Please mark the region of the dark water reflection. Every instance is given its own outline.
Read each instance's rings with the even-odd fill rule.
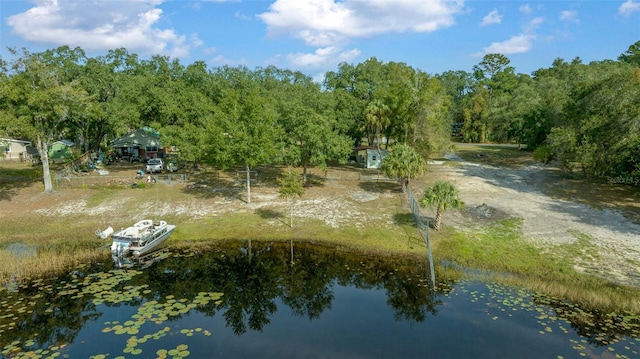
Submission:
[[[565,301],[538,296],[525,290],[472,281],[447,279],[444,273],[437,273],[439,283],[434,290],[428,283],[428,264],[417,258],[384,258],[343,252],[335,248],[305,244],[248,242],[218,243],[208,249],[178,253],[161,252],[132,262],[107,261],[82,268],[52,281],[38,281],[3,294],[0,315],[0,345],[3,357],[53,357],[60,355],[72,358],[104,357],[281,358],[369,358],[373,357],[396,358],[428,357],[447,358],[527,358],[576,358],[587,357],[640,358],[640,320],[631,314],[610,315],[581,309]]]

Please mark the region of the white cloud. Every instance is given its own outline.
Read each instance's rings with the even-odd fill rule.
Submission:
[[[502,17],[503,16],[499,14],[497,9],[494,9],[482,19],[481,26],[485,26],[488,25],[501,23]]]
[[[562,21],[572,22],[576,23],[579,23],[578,16],[576,11],[571,11],[567,10],[565,11],[561,11],[559,16]]]
[[[495,42],[488,46],[483,49],[482,53],[476,55],[481,56],[487,54],[497,53],[505,55],[509,54],[513,54],[524,53],[528,51],[532,48],[533,35],[520,34],[502,42]]]
[[[543,18],[538,17],[533,19],[525,25],[523,33],[512,37],[507,40],[499,42],[494,42],[490,45],[484,48],[481,52],[474,54],[474,56],[480,57],[487,54],[498,53],[503,55],[524,53],[529,51],[533,46],[533,42],[536,38],[535,30],[544,22]]]
[[[530,5],[528,4],[524,4],[519,7],[519,11],[522,13],[527,14],[531,14],[533,11]]]
[[[134,52],[169,55],[175,57],[187,56],[191,48],[198,46],[202,43],[195,34],[189,36],[179,35],[172,29],[161,29],[157,25],[163,14],[161,9],[156,7],[165,0],[136,0],[122,1],[96,0],[92,1],[82,0],[33,0],[34,6],[26,11],[9,17],[5,20],[14,33],[28,41],[50,45],[60,45],[79,46],[86,50],[103,51],[123,47]]]
[[[455,24],[454,16],[463,11],[463,0],[434,0],[430,1],[420,0],[346,0],[342,1],[330,0],[303,1],[297,0],[276,0],[270,7],[269,11],[258,16],[268,27],[268,32],[270,36],[286,35],[303,40],[307,45],[319,47],[337,46],[346,43],[350,38],[365,37],[388,33],[419,32],[432,32]]]
[[[268,7],[270,11],[257,15],[267,26],[268,36],[286,36],[301,40],[307,45],[317,49],[313,52],[303,52],[288,54],[285,58],[295,66],[317,69],[325,68],[356,59],[362,53],[357,49],[345,50],[352,38],[365,38],[388,33],[425,32],[433,32],[451,26],[455,23],[455,16],[464,12],[464,0],[312,0],[305,1],[297,0],[276,0]]]
[[[342,62],[350,62],[359,56],[361,52],[357,49],[347,50],[349,51],[343,51],[339,48],[335,47],[326,47],[324,48],[319,48],[313,53],[296,53],[287,55],[287,60],[296,66],[307,68],[318,68],[327,67],[338,64]]]
[[[202,49],[202,53],[206,55],[211,55],[217,52],[217,49],[214,47],[206,47]]]
[[[238,12],[235,12],[234,17],[243,20],[248,20],[251,18],[242,12],[240,11],[236,11]]]
[[[640,11],[640,3],[633,0],[627,0],[625,3],[621,4],[619,8],[618,9],[619,13],[626,16],[630,16],[632,13]]]
[[[214,57],[209,61],[215,65],[227,65],[232,67],[235,66],[239,66],[243,65],[244,66],[248,65],[249,61],[248,60],[244,58],[238,59],[231,59],[226,57],[222,55],[219,55]]]
[[[544,21],[545,20],[541,17],[538,17],[534,18],[530,21],[524,27],[524,32],[527,33],[534,33],[538,28]]]

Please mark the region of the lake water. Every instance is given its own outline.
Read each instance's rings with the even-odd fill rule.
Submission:
[[[563,300],[549,298],[521,289],[467,279],[449,279],[437,272],[435,289],[428,282],[428,264],[414,258],[388,258],[347,253],[334,248],[298,243],[246,242],[215,243],[210,249],[186,250],[179,253],[160,252],[135,263],[115,263],[110,259],[80,268],[63,277],[7,288],[0,299],[0,347],[4,358],[59,357],[74,358],[468,358],[640,358],[640,319],[630,314],[609,315],[584,309]]]

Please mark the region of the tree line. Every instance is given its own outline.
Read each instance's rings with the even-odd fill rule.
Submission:
[[[254,68],[225,66],[210,68],[202,60],[184,66],[179,60],[159,55],[143,59],[123,48],[112,50],[101,56],[90,57],[80,48],[61,47],[33,54],[26,50],[9,49],[12,59],[0,59],[0,132],[5,137],[28,139],[36,145],[42,161],[46,191],[53,191],[47,156],[48,144],[60,139],[72,139],[86,152],[108,149],[109,142],[137,128],[148,126],[159,131],[164,146],[178,147],[183,161],[209,163],[221,169],[242,166],[247,172],[259,165],[281,164],[300,167],[325,166],[329,161],[346,162],[354,147],[364,143],[387,148],[400,143],[408,155],[425,157],[448,150],[450,143],[452,124],[457,124],[462,141],[470,142],[526,144],[541,161],[556,160],[565,171],[596,177],[640,178],[640,44],[639,40],[615,61],[607,60],[584,64],[578,57],[569,62],[557,58],[550,68],[542,68],[529,75],[517,74],[505,55],[487,54],[470,72],[452,71],[432,75],[403,63],[385,62],[372,58],[358,64],[341,63],[335,71],[328,71],[320,84],[304,73],[270,66]]]
[[[544,162],[556,160],[560,167],[568,173],[585,177],[627,179],[627,182],[640,183],[640,40],[630,46],[617,60],[595,61],[585,65],[579,57],[569,62],[559,58],[554,61],[551,67],[538,69],[530,75],[516,73],[508,58],[500,54],[488,54],[473,68],[473,72],[457,71],[447,71],[437,76],[444,84],[453,101],[449,113],[451,121],[460,125],[461,141],[526,144],[533,151],[536,158]]]
[[[324,83],[317,83],[310,77],[299,72],[272,66],[253,69],[226,66],[210,68],[201,60],[185,66],[176,59],[160,56],[142,59],[122,48],[110,51],[104,56],[88,57],[82,49],[64,46],[39,53],[10,49],[13,59],[0,61],[0,131],[5,135],[31,140],[37,147],[43,163],[45,191],[53,191],[47,155],[48,144],[63,138],[75,140],[84,152],[106,149],[112,140],[140,127],[149,126],[160,132],[163,145],[179,148],[182,161],[211,163],[222,170],[240,165],[248,171],[260,165],[281,164],[304,167],[305,175],[307,166],[324,166],[331,161],[346,163],[355,146],[367,137],[369,145],[401,141],[422,149],[424,154],[444,148],[448,142],[449,128],[446,112],[448,97],[440,81],[434,77],[401,63],[383,63],[374,58],[357,65],[342,64],[338,71],[328,73]]]

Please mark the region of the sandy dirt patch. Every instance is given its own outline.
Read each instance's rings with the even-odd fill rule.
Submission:
[[[288,217],[291,203],[280,197],[278,190],[272,183],[260,180],[252,184],[250,204],[246,200],[246,187],[231,178],[222,179],[211,173],[193,175],[187,183],[174,182],[170,185],[161,180],[157,185],[159,190],[147,189],[141,190],[125,189],[116,191],[96,205],[91,199],[94,194],[92,189],[79,189],[81,178],[76,178],[78,182],[49,194],[42,193],[38,183],[16,192],[9,200],[12,206],[0,206],[0,219],[9,218],[16,213],[24,212],[33,213],[48,219],[80,215],[95,217],[97,226],[123,226],[131,222],[131,213],[136,213],[137,218],[153,218],[171,216],[185,216],[193,220],[232,213],[249,213],[266,210]],[[384,189],[376,190],[375,180],[372,186],[361,186],[362,182],[351,180],[325,180],[322,184],[308,187],[303,196],[294,202],[294,220],[304,218],[317,219],[334,228],[349,225],[363,228],[372,221],[394,226],[393,219],[376,210],[380,199],[398,198],[400,186],[387,180]],[[109,176],[120,176],[116,182],[131,185],[136,166],[109,167]],[[86,182],[87,177],[102,178],[97,172],[83,176]],[[396,189],[388,190],[388,185]]]

